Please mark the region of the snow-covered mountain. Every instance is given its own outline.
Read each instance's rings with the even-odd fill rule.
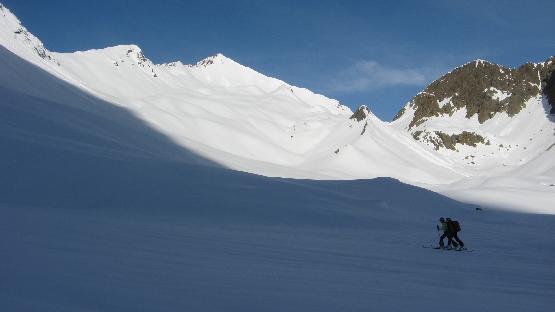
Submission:
[[[457,68],[438,79],[417,95],[399,112],[391,124],[394,128],[411,134],[415,140],[449,159],[452,168],[468,177],[450,185],[444,185],[436,189],[462,200],[467,196],[474,199],[478,193],[486,198],[483,203],[501,198],[510,199],[513,203],[521,201],[523,206],[547,193],[547,200],[536,206],[548,207],[553,199],[554,165],[552,148],[555,136],[554,98],[551,94],[554,84],[555,56],[542,63],[528,63],[514,69],[481,60],[474,61]],[[528,194],[518,200],[515,194]],[[527,193],[534,188],[537,192]]]
[[[50,73],[105,100],[130,110],[154,127],[190,150],[230,168],[272,176],[327,179],[390,176],[401,178],[408,172],[413,173],[406,176],[415,181],[439,182],[445,179],[454,180],[456,175],[447,168],[434,169],[437,162],[427,161],[434,156],[420,148],[410,140],[393,138],[399,135],[388,130],[388,125],[370,114],[362,120],[349,119],[353,112],[339,102],[258,73],[220,54],[201,61],[194,65],[185,65],[178,62],[166,64],[154,64],[144,56],[139,47],[130,45],[73,53],[56,53],[45,51],[60,65],[50,66],[35,50],[35,46],[44,47],[36,38],[29,42],[13,34],[20,29],[28,33],[14,16],[4,9],[5,18],[13,31],[7,31],[1,43],[22,58],[29,59]],[[367,152],[375,153],[371,161],[366,161],[365,156]],[[375,130],[385,137],[373,136]],[[440,181],[430,172],[439,173]],[[408,143],[415,151],[405,148]],[[362,135],[370,140],[361,140]]]
[[[25,76],[7,53],[11,53],[73,87],[114,106],[126,110],[178,145],[190,151],[186,156],[152,152],[163,158],[198,163],[200,159],[232,169],[268,176],[319,179],[351,179],[389,177],[445,193],[462,200],[500,206],[511,203],[512,207],[537,211],[552,211],[544,204],[553,199],[554,167],[550,160],[550,146],[555,143],[552,119],[548,116],[549,104],[543,94],[544,88],[548,94],[553,61],[529,65],[515,71],[482,61],[466,64],[441,78],[415,97],[391,123],[379,120],[365,106],[354,112],[337,101],[259,73],[220,54],[205,59],[191,66],[180,63],[153,64],[136,45],[124,45],[102,49],[70,53],[56,53],[47,50],[37,37],[32,35],[6,7],[0,10],[0,43],[4,48],[2,86],[21,93],[53,102],[75,106],[75,92],[44,77]],[[485,182],[499,177],[513,181],[509,183],[496,183],[495,192],[511,193],[514,187],[524,187],[537,195],[536,202],[525,202],[524,197],[516,201],[500,196],[483,196]],[[150,150],[154,143],[134,141],[135,149]],[[539,172],[520,177],[524,167],[544,168]],[[78,108],[91,110],[95,105]]]
[[[519,136],[526,135],[544,142],[543,137],[549,137],[550,133],[542,133],[548,120],[541,115],[553,112],[555,99],[548,100],[549,83],[555,66],[555,56],[545,62],[536,64],[528,63],[515,70],[481,60],[470,62],[450,72],[434,82],[412,99],[394,118],[396,126],[408,130],[415,139],[432,146],[437,150],[448,149],[455,151],[463,145],[470,146],[485,145],[494,147],[487,151],[504,150],[511,153],[519,147],[525,149],[538,144],[530,144],[526,142],[517,142],[516,134],[511,133],[516,122],[525,116],[527,123],[535,124],[533,129],[519,129]],[[479,165],[478,159],[472,159],[474,165]],[[533,122],[530,117],[536,117]]]

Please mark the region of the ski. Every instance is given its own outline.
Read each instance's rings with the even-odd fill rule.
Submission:
[[[422,248],[432,249],[448,251],[468,252],[473,252],[473,250],[465,248],[460,249],[452,248],[451,249],[445,248],[442,249],[442,248],[438,246],[424,245],[423,244]]]
[[[465,248],[461,248],[463,249],[453,249],[454,251],[465,252],[473,252],[473,250]]]
[[[430,246],[423,245],[422,248],[435,249],[440,249],[442,248],[438,246],[434,246],[428,245]]]

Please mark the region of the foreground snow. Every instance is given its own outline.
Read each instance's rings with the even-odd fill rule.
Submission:
[[[98,213],[79,209],[57,209],[1,205],[0,211],[4,217],[0,222],[2,269],[0,300],[5,311],[171,311],[176,310],[199,311],[416,311],[442,310],[448,305],[450,311],[547,311],[554,303],[555,275],[553,235],[538,237],[538,233],[552,233],[554,218],[487,211],[479,213],[461,209],[449,208],[443,203],[423,214],[415,212],[427,207],[411,206],[386,208],[371,203],[377,198],[370,196],[347,203],[334,211],[325,206],[300,204],[280,199],[278,207],[270,208],[263,204],[267,198],[255,198],[250,192],[242,199],[258,202],[257,212],[235,216],[234,222],[190,217],[191,206],[185,205],[182,212],[160,213],[160,207],[153,207],[153,211],[141,213],[127,211]],[[433,244],[437,238],[433,224],[437,215],[452,215],[463,222],[462,238],[474,252],[439,251],[421,248],[421,244]],[[220,214],[232,210],[244,211],[244,205],[219,207]],[[369,192],[377,181],[366,181],[360,189]],[[304,191],[315,186],[311,181],[298,186]],[[304,218],[303,213],[320,219]],[[397,184],[396,189],[402,192],[403,187]],[[320,184],[323,189],[334,187]],[[207,201],[211,196],[198,198]]]

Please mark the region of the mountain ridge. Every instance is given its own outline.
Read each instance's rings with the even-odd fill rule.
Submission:
[[[463,64],[434,81],[402,108],[394,118],[394,121],[400,118],[409,107],[416,110],[414,117],[408,125],[409,129],[423,122],[428,118],[444,114],[452,114],[454,110],[460,109],[464,107],[467,109],[467,119],[477,114],[480,124],[492,118],[495,113],[505,112],[511,116],[517,114],[522,108],[522,104],[532,97],[544,92],[546,82],[550,78],[554,68],[552,61],[555,57],[553,56],[541,63],[526,63],[514,69],[482,60],[477,60]],[[485,93],[498,102],[484,100],[481,93]],[[449,101],[440,107],[439,103],[448,97]]]

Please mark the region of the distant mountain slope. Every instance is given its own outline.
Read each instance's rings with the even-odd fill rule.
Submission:
[[[29,34],[31,41],[14,34],[20,30],[28,33],[15,16],[3,8],[6,28],[0,42],[17,54],[46,70],[53,75],[106,101],[130,110],[151,126],[189,150],[229,168],[272,176],[327,179],[389,176],[414,181],[431,181],[439,183],[455,180],[460,176],[445,166],[437,167],[440,161],[424,150],[409,140],[402,138],[390,130],[387,124],[368,114],[358,120],[348,118],[354,113],[337,101],[288,84],[280,80],[263,75],[220,54],[204,59],[193,65],[185,65],[180,62],[153,64],[136,45],[123,45],[102,49],[71,53],[55,53],[44,50],[56,62],[52,64],[34,49],[43,46],[40,40]],[[373,153],[370,161],[365,161],[369,152]],[[373,132],[375,137],[368,139]]]
[[[481,60],[477,60],[459,67],[430,84],[424,91],[415,96],[407,107],[400,111],[394,119],[399,119],[405,112],[406,108],[415,110],[408,127],[411,128],[420,125],[430,118],[446,115],[452,115],[456,110],[466,109],[466,118],[472,118],[475,114],[481,124],[498,114],[503,112],[512,117],[520,112],[528,100],[541,95],[555,67],[555,56],[545,62],[536,64],[528,63],[516,69],[508,68]]]
[[[523,162],[535,157],[553,143],[553,127],[549,115],[553,110],[552,74],[555,68],[555,56],[542,63],[528,63],[516,69],[512,69],[480,60],[468,63],[439,78],[417,95],[399,112],[392,124],[399,130],[408,132],[414,139],[447,155],[461,163],[472,167],[488,168],[502,159],[504,164]],[[447,150],[453,151],[462,153],[451,153]]]
[[[36,158],[39,164],[48,162],[44,153],[35,153],[32,149],[18,147],[25,144],[38,145],[44,148],[65,152],[92,155],[96,157],[112,159],[148,159],[219,167],[220,166],[191,152],[174,142],[168,137],[158,132],[127,110],[100,99],[56,77],[44,70],[24,60],[0,46],[0,93],[2,100],[0,104],[0,138],[3,147],[2,160],[8,159],[15,154],[19,156],[12,158],[23,161],[23,157]],[[21,172],[5,170],[4,175],[14,174],[22,178]],[[25,156],[25,150],[30,154]]]
[[[542,63],[529,63],[513,69],[479,60],[465,64],[435,81],[410,101],[397,115],[391,126],[412,137],[430,150],[434,150],[450,163],[453,169],[468,177],[450,185],[427,186],[459,200],[470,200],[483,204],[496,202],[504,208],[521,209],[525,206],[535,205],[538,211],[550,211],[550,202],[554,200],[555,164],[552,160],[551,148],[555,143],[555,123],[553,93],[555,56]],[[523,174],[524,170],[536,174]]]
[[[509,68],[481,60],[477,60],[466,64],[452,71],[435,81],[417,95],[395,116],[394,121],[398,127],[402,127],[411,133],[416,140],[432,144],[437,149],[443,148],[456,150],[458,145],[476,146],[478,144],[492,145],[493,135],[484,136],[481,130],[494,123],[493,119],[505,117],[518,117],[527,106],[540,105],[543,96],[547,96],[549,105],[543,108],[548,112],[553,111],[553,102],[551,94],[552,74],[555,68],[555,56],[542,63],[528,63],[516,69]],[[441,119],[451,120],[454,128],[459,126],[458,133],[454,133],[452,129],[443,125],[434,127],[434,122]],[[462,118],[469,120],[477,120],[472,126]],[[504,127],[507,122],[498,123],[497,129]],[[444,132],[440,127],[446,128]]]

